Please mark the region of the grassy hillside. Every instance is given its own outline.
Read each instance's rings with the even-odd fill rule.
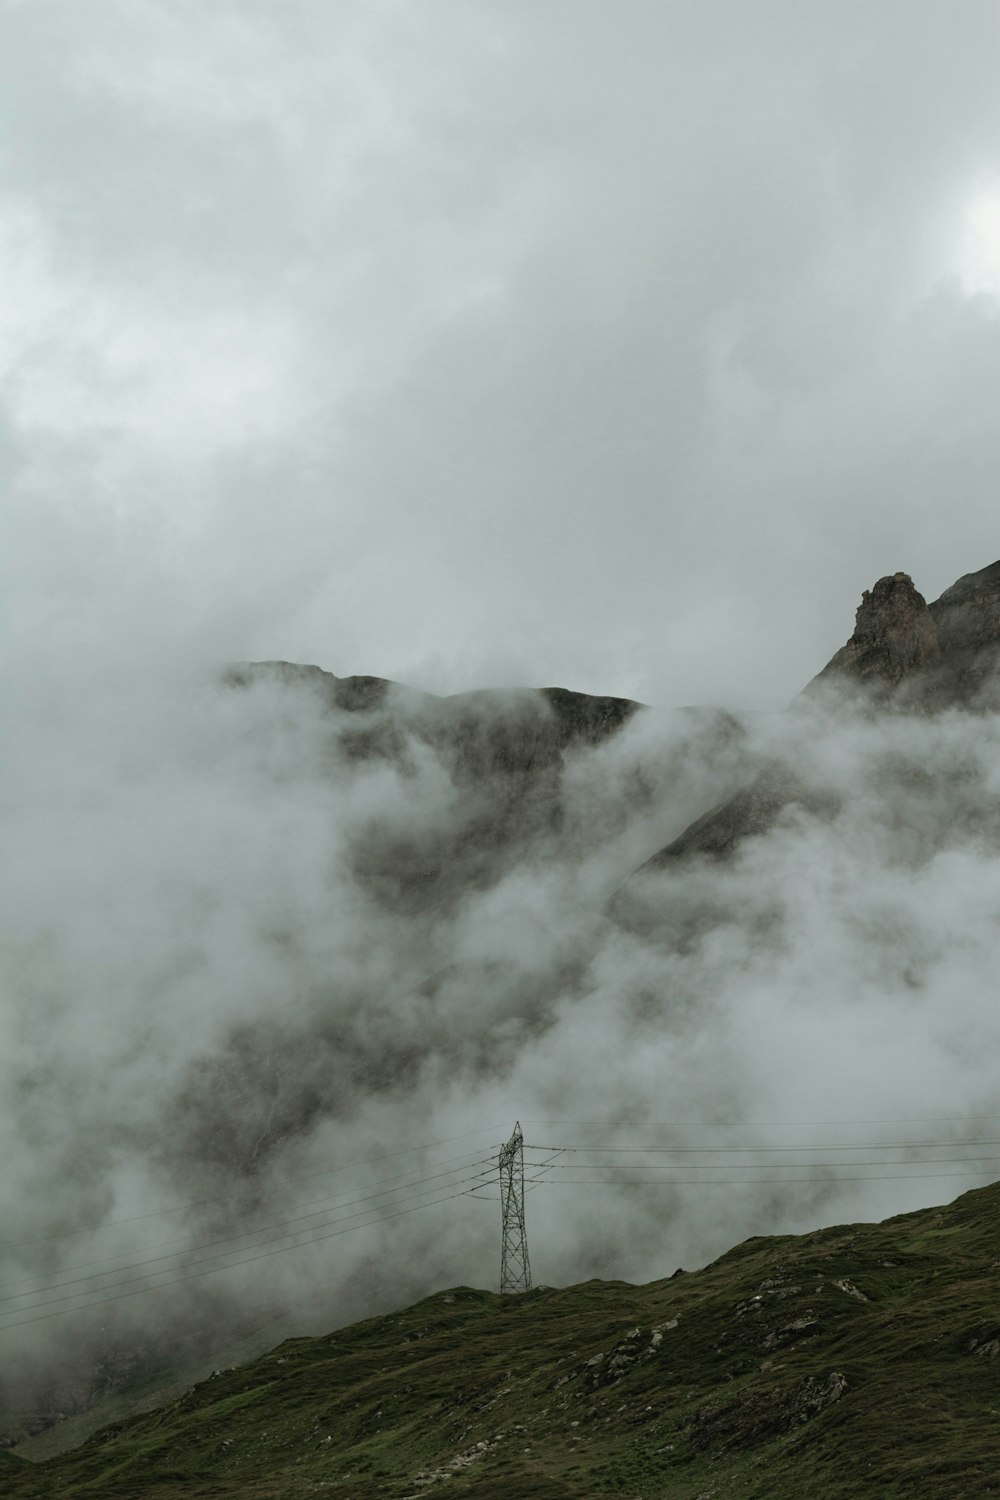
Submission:
[[[7,1465],[2,1492],[13,1499],[240,1496],[242,1500],[287,1500],[308,1495],[360,1497],[474,1496],[481,1500],[553,1500],[606,1496],[626,1500],[800,1500],[804,1497],[1000,1495],[1000,1186],[969,1192],[948,1207],[800,1236],[750,1239],[704,1270],[639,1287],[604,1281],[504,1298],[468,1287],[437,1294],[396,1315],[366,1321],[322,1338],[291,1340],[251,1364],[215,1375],[163,1409],[98,1434],[82,1447],[44,1464]]]

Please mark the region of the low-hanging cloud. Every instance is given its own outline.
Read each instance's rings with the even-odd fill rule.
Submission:
[[[953,711],[930,717],[866,714],[819,702],[778,716],[642,709],[611,739],[543,753],[551,709],[531,694],[441,700],[393,689],[359,710],[336,708],[320,674],[268,670],[228,680],[193,677],[76,697],[74,735],[51,734],[60,708],[41,696],[20,702],[9,795],[2,1111],[6,1286],[5,1381],[40,1390],[68,1368],[82,1390],[98,1353],[124,1347],[172,1359],[265,1322],[315,1329],[454,1281],[494,1282],[498,1207],[465,1198],[367,1223],[413,1205],[414,1181],[482,1151],[483,1193],[492,1191],[488,1157],[519,1115],[538,1144],[693,1146],[724,1186],[688,1186],[624,1183],[577,1182],[568,1156],[529,1203],[535,1275],[556,1282],[600,1274],[643,1279],[706,1260],[745,1234],[894,1211],[947,1194],[947,1182],[854,1181],[879,1154],[852,1151],[865,1140],[959,1139],[966,1124],[848,1128],[818,1123],[991,1116],[998,1106],[989,1060],[997,1026],[991,988],[997,929],[996,717]],[[780,758],[823,810],[790,807],[768,835],[746,840],[731,859],[641,866],[694,817]],[[341,1224],[321,1216],[332,1197],[357,1205],[349,1232],[233,1267],[274,1242],[248,1233],[302,1215],[301,1237]],[[131,1286],[113,1277],[76,1283],[98,1257],[125,1274],[155,1254],[176,1285],[73,1311]],[[705,1157],[706,1148],[840,1143],[859,1172],[828,1151],[767,1158],[742,1186],[733,1156]],[[993,1173],[977,1160],[955,1191]],[[510,748],[528,743],[531,756],[511,765]]]

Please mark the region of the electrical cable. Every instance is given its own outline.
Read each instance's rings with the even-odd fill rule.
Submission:
[[[237,1200],[241,1195],[231,1194],[211,1197],[173,1205],[141,1214],[107,1221],[101,1224],[36,1236],[21,1241],[0,1243],[0,1252],[27,1247],[36,1244],[80,1235],[103,1232],[107,1229],[173,1213],[185,1212],[191,1209]],[[490,1126],[477,1131],[465,1132],[433,1142],[428,1142],[357,1163],[346,1163],[342,1166],[322,1171],[283,1178],[284,1182],[305,1181],[371,1166],[422,1150],[429,1150],[459,1140],[468,1140],[504,1128],[501,1126]]]
[[[550,1170],[555,1163],[555,1156],[561,1153],[558,1153],[548,1158],[546,1162],[540,1163],[523,1163],[525,1168],[531,1167],[538,1175],[532,1179],[528,1191],[533,1187],[539,1186],[545,1178],[545,1173]],[[522,1159],[523,1157],[523,1147],[522,1149]]]
[[[695,1154],[699,1155],[740,1154],[767,1152],[843,1151],[956,1148],[962,1146],[1000,1146],[1000,1139],[968,1139],[944,1141],[900,1141],[852,1144],[848,1143],[816,1144],[796,1146],[774,1145],[697,1147],[683,1146],[659,1147],[629,1146],[608,1148],[592,1145],[559,1145],[524,1142],[524,1150],[574,1154],[597,1151],[607,1154]]]
[[[765,1185],[782,1186],[787,1183],[821,1183],[827,1186],[835,1186],[843,1182],[911,1181],[922,1179],[933,1180],[950,1177],[966,1180],[989,1176],[985,1173],[948,1172],[944,1173],[880,1174],[830,1177],[816,1176],[774,1179],[770,1178],[714,1179],[626,1179],[616,1178],[582,1179],[547,1179],[540,1185],[553,1186],[571,1186],[587,1184],[597,1184],[616,1187],[625,1185],[644,1186],[742,1186]]]
[[[455,1174],[472,1165],[492,1166],[492,1158],[472,1158],[464,1156],[449,1159],[457,1164],[443,1171],[411,1179],[402,1175],[389,1179],[374,1192],[357,1198],[312,1200],[323,1205],[313,1212],[256,1225],[236,1233],[191,1245],[176,1239],[145,1247],[146,1251],[180,1243],[181,1249],[135,1261],[127,1261],[128,1251],[61,1268],[61,1274],[102,1264],[108,1268],[85,1275],[40,1283],[32,1277],[0,1286],[0,1302],[18,1301],[38,1294],[126,1273],[163,1261],[183,1259],[199,1251],[222,1245],[234,1245],[276,1229],[281,1238],[292,1232],[290,1226],[307,1220],[328,1218],[344,1208],[390,1196],[407,1187],[417,1187]],[[572,1147],[551,1148],[552,1154],[543,1162],[527,1162],[526,1167],[535,1173],[528,1186],[534,1188],[541,1184],[543,1174],[555,1170],[600,1170],[606,1173],[639,1170],[646,1172],[713,1170],[789,1170],[804,1164],[771,1162],[738,1163],[726,1162],[710,1163],[704,1162],[691,1166],[681,1163],[653,1164],[614,1161],[558,1162],[554,1158],[567,1152],[583,1154],[596,1151],[606,1154],[672,1154],[673,1150],[703,1154],[732,1154],[723,1148],[604,1148]],[[817,1162],[807,1166],[824,1169],[867,1165],[874,1168],[888,1166],[953,1165],[994,1162],[997,1158],[949,1158],[935,1157],[923,1162],[906,1159],[882,1159],[871,1163]],[[731,1148],[759,1154],[810,1149],[794,1147]],[[854,1149],[887,1150],[900,1143],[884,1143],[859,1147],[818,1147],[813,1149]],[[923,1142],[912,1143],[914,1148],[941,1149],[954,1143]],[[817,1179],[796,1179],[785,1177],[777,1180],[830,1180],[825,1176]],[[607,1182],[613,1180],[605,1177],[596,1181]],[[108,1266],[109,1261],[126,1263]],[[409,1153],[401,1152],[391,1154],[396,1157]],[[928,1174],[907,1173],[908,1177]],[[952,1173],[939,1175],[977,1175]],[[23,1285],[27,1290],[12,1290]],[[870,1172],[865,1180],[874,1180]],[[594,1179],[573,1179],[579,1181],[594,1181]],[[489,1175],[488,1171],[478,1175],[482,1177]]]
[[[35,1314],[31,1317],[0,1325],[0,1333],[34,1323],[85,1311],[144,1293],[177,1285],[223,1270],[232,1270],[281,1254],[365,1228],[373,1227],[393,1219],[468,1195],[474,1190],[467,1189],[413,1207],[382,1215],[365,1223],[335,1230],[292,1245],[269,1250],[229,1265],[196,1272],[161,1283],[154,1287],[142,1288],[87,1302],[77,1307],[54,1312]]]
[[[687,1164],[683,1163],[652,1164],[608,1162],[572,1162],[547,1164],[546,1170],[569,1170],[638,1171],[657,1172],[674,1171],[733,1170],[749,1171],[758,1170],[800,1169],[804,1167],[826,1168],[871,1166],[875,1167],[909,1165],[946,1165],[995,1163],[1000,1162],[1000,1157],[940,1157],[923,1159],[885,1159],[869,1163],[857,1162],[814,1162],[810,1163],[792,1162],[788,1163],[768,1162],[753,1163],[733,1162]],[[545,1164],[525,1162],[525,1167],[534,1169]]]
[[[852,1121],[827,1120],[754,1122],[736,1121],[664,1122],[643,1122],[646,1129],[673,1128],[697,1129],[722,1127],[744,1129],[779,1127],[785,1125],[845,1125],[936,1123],[972,1123],[976,1121],[1000,1119],[1000,1115],[973,1115],[969,1116],[928,1116],[893,1119],[886,1118]],[[0,1252],[24,1248],[61,1239],[104,1232],[109,1229],[167,1215],[239,1200],[240,1194],[224,1194],[173,1205],[139,1214],[106,1221],[100,1224],[34,1236],[18,1241],[0,1243]],[[386,1154],[357,1163],[346,1163],[342,1166],[282,1179],[286,1182],[306,1181],[380,1164],[420,1150],[432,1150],[439,1146],[493,1132],[503,1126],[490,1126]],[[527,1124],[589,1126],[606,1129],[615,1122],[601,1121],[560,1121],[528,1120]],[[774,1147],[765,1149],[836,1149],[832,1148],[789,1148]],[[604,1149],[597,1147],[566,1148],[567,1149]],[[1000,1144],[1000,1142],[978,1142],[975,1144]],[[845,1145],[842,1149],[861,1149]],[[717,1148],[702,1148],[707,1151]]]
[[[973,1114],[960,1116],[919,1116],[899,1118],[882,1117],[858,1120],[842,1120],[826,1119],[767,1121],[716,1121],[630,1122],[642,1129],[673,1129],[732,1128],[737,1129],[774,1128],[786,1125],[803,1126],[827,1125],[846,1126],[885,1124],[958,1123],[975,1123],[1000,1120],[1000,1114]],[[558,1127],[591,1127],[605,1130],[620,1128],[623,1123],[610,1120],[598,1121],[525,1119],[523,1125]]]
[[[40,1287],[36,1290],[40,1292],[57,1290],[63,1286],[78,1285],[82,1282],[92,1281],[101,1276],[114,1275],[119,1278],[117,1285],[126,1285],[136,1281],[146,1280],[167,1271],[181,1269],[185,1267],[163,1267],[159,1270],[142,1272],[141,1268],[145,1265],[152,1265],[159,1261],[176,1259],[180,1256],[187,1256],[190,1252],[176,1252],[170,1255],[154,1257],[114,1271],[97,1273],[88,1277],[80,1277],[60,1283]],[[38,1307],[51,1306],[59,1302],[71,1301],[75,1297],[89,1295],[85,1290],[45,1301],[30,1303],[27,1307],[7,1309],[8,1314],[31,1310]],[[239,1254],[240,1250],[230,1250],[199,1258],[186,1260],[186,1265],[200,1265],[214,1261],[227,1259],[234,1254]],[[441,1186],[458,1187],[470,1182],[478,1185],[490,1173],[480,1172],[464,1178],[457,1184],[441,1184]],[[278,1240],[287,1239],[301,1233],[301,1230],[286,1230],[268,1240],[262,1240],[261,1244],[270,1244]],[[231,1243],[237,1239],[248,1238],[247,1234],[228,1237],[193,1249],[211,1248],[215,1244]],[[424,1197],[440,1189],[431,1188],[404,1198],[398,1201],[407,1202],[412,1198]],[[3,1300],[9,1301],[36,1295],[36,1292],[25,1292]],[[362,1209],[355,1213],[344,1216],[345,1219],[358,1218],[371,1211]],[[126,1276],[124,1282],[120,1279],[123,1273],[134,1270],[140,1272],[139,1276]],[[259,1245],[242,1246],[243,1250],[258,1249]],[[89,1288],[90,1292],[105,1290],[101,1287]],[[332,1222],[339,1223],[344,1221],[336,1217]],[[327,1227],[313,1224],[312,1228]],[[317,1217],[316,1214],[302,1217]],[[284,1222],[292,1223],[297,1221],[291,1220]],[[0,1316],[6,1315],[0,1311]]]
[[[323,1199],[289,1206],[306,1208],[316,1204],[326,1205],[312,1214],[297,1216],[302,1218],[317,1217],[341,1207],[348,1207],[441,1177],[448,1176],[472,1166],[485,1164],[492,1159],[466,1155],[449,1159],[457,1164],[442,1172],[416,1178],[398,1177],[386,1180],[386,1186],[366,1197],[350,1199]],[[162,1249],[169,1245],[180,1244],[185,1249],[173,1253],[179,1254],[240,1238],[297,1221],[294,1217],[256,1226],[233,1235],[193,1246],[185,1236],[144,1246],[141,1253]],[[59,1275],[69,1271],[84,1270],[93,1265],[106,1265],[108,1261],[121,1261],[136,1252],[121,1251],[116,1254],[61,1267]],[[0,1285],[0,1302],[9,1300],[9,1296],[27,1295],[24,1293],[10,1293],[12,1287],[29,1284],[36,1290],[40,1289],[36,1279],[29,1277]],[[133,1269],[131,1264],[120,1267],[110,1267],[104,1272],[95,1272],[94,1276],[115,1274],[117,1270]]]
[[[386,1186],[362,1198],[325,1200],[330,1206],[309,1214],[304,1214],[178,1251],[66,1281],[36,1287],[32,1293],[18,1293],[0,1300],[17,1301],[26,1296],[114,1276],[162,1261],[178,1260],[196,1251],[245,1240],[277,1229],[285,1231],[255,1244],[227,1250],[176,1266],[164,1266],[115,1283],[120,1286],[166,1276],[171,1278],[106,1296],[94,1296],[108,1288],[94,1286],[68,1295],[0,1312],[0,1332],[80,1312],[225,1271],[229,1271],[359,1230],[369,1228],[429,1207],[471,1196],[483,1201],[497,1202],[496,1195],[483,1196],[484,1180],[496,1170],[496,1161],[491,1157],[459,1158],[459,1164],[444,1171],[404,1181],[400,1187]],[[564,1154],[636,1155],[641,1154],[715,1156],[752,1153],[770,1155],[781,1152],[832,1151],[942,1150],[959,1146],[1000,1146],[1000,1140],[964,1140],[954,1141],[886,1142],[852,1145],[841,1142],[835,1145],[722,1147],[602,1147],[591,1145],[525,1145],[523,1149],[549,1153],[544,1161],[526,1163],[527,1170],[537,1175],[524,1177],[526,1189],[546,1185],[576,1186],[580,1185],[625,1186],[784,1186],[791,1183],[809,1183],[832,1187],[845,1182],[904,1181],[950,1177],[973,1178],[985,1176],[983,1172],[937,1172],[915,1171],[904,1174],[885,1174],[880,1168],[901,1165],[923,1168],[941,1165],[996,1163],[997,1157],[936,1157],[918,1159],[836,1162],[701,1162],[687,1166],[683,1163],[647,1164],[628,1162],[560,1162],[555,1159]],[[772,1178],[764,1177],[719,1178],[661,1177],[626,1178],[617,1173],[639,1170],[650,1172],[714,1170],[769,1171],[785,1168],[800,1170],[804,1168],[821,1168],[822,1175]],[[410,1197],[427,1200],[394,1210],[390,1202],[381,1206],[386,1212],[366,1207],[344,1216],[339,1211],[357,1203],[368,1204],[377,1198],[390,1197],[408,1187],[417,1187],[426,1182],[436,1182],[440,1184],[395,1201],[410,1202]],[[336,1174],[361,1165],[372,1165],[457,1139],[468,1139],[468,1134],[382,1156],[364,1164],[356,1164],[286,1180],[297,1181]],[[100,1229],[183,1210],[232,1200],[213,1198],[112,1222]],[[596,1178],[572,1177],[554,1178],[547,1174],[556,1169],[575,1172],[599,1170],[613,1175]],[[311,1225],[309,1230],[322,1228],[323,1234],[287,1228],[291,1224],[324,1217],[328,1223]],[[843,1167],[874,1169],[859,1176],[829,1176],[828,1170]],[[449,1177],[481,1164],[485,1169],[447,1185],[438,1180]],[[19,1242],[21,1246],[89,1231],[80,1230]],[[801,1122],[806,1123],[912,1123],[882,1120],[859,1122]],[[75,1301],[77,1306],[63,1307],[56,1305]],[[170,1273],[180,1270],[185,1274],[176,1277]],[[444,1186],[457,1190],[442,1193]],[[40,1308],[58,1308],[44,1313]],[[362,1223],[345,1222],[362,1218]],[[122,1259],[120,1255],[103,1259]],[[188,1270],[192,1264],[201,1269]],[[275,1243],[286,1239],[293,1243]],[[965,1119],[970,1117],[935,1117]]]

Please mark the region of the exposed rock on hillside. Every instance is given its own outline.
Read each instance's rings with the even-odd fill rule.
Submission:
[[[878,580],[871,591],[865,590],[856,613],[855,629],[851,638],[835,655],[810,686],[836,678],[853,680],[875,695],[883,698],[897,689],[903,680],[939,665],[941,654],[935,622],[924,598],[915,588],[909,575],[899,572]]]
[[[826,693],[846,693],[870,708],[930,712],[954,706],[978,710],[1000,706],[1000,561],[961,578],[930,606],[903,571],[882,578],[864,592],[851,638],[804,689],[803,697],[819,698]],[[756,781],[705,813],[643,865],[642,870],[664,868],[682,856],[728,857],[744,839],[770,832],[786,809],[796,806],[814,813],[834,811],[837,801],[817,790],[804,788],[788,767],[770,766]]]
[[[880,579],[870,591],[866,591],[857,612],[855,633],[805,690],[810,693],[834,684],[859,686],[871,701],[898,707],[930,710],[957,705],[974,708],[994,707],[1000,699],[1000,562],[961,578],[929,606],[903,572]]]

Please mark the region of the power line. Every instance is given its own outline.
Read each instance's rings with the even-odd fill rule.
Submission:
[[[141,1214],[106,1221],[101,1224],[36,1236],[21,1241],[0,1243],[0,1252],[28,1247],[37,1244],[80,1235],[103,1233],[107,1229],[193,1209],[239,1200],[242,1194],[220,1195],[173,1205]],[[497,1125],[470,1132],[464,1132],[433,1142],[422,1142],[418,1145],[360,1162],[312,1173],[283,1178],[283,1182],[300,1182],[360,1169],[419,1151],[429,1150],[459,1140],[468,1140],[499,1130],[503,1126]]]
[[[659,1186],[742,1186],[769,1185],[782,1186],[788,1183],[820,1183],[831,1187],[845,1182],[911,1181],[923,1179],[931,1180],[952,1177],[968,1180],[989,1175],[984,1173],[947,1172],[943,1173],[883,1174],[832,1177],[806,1176],[791,1178],[696,1179],[692,1178],[650,1179],[599,1178],[593,1179],[547,1179],[539,1185],[552,1186],[570,1186],[593,1184],[619,1187],[630,1185],[646,1187]],[[535,1185],[533,1179],[527,1179],[530,1185]]]
[[[326,1205],[312,1214],[298,1216],[302,1218],[320,1217],[323,1213],[385,1195],[441,1177],[448,1176],[475,1165],[484,1165],[492,1159],[466,1155],[448,1159],[457,1164],[442,1172],[417,1178],[397,1177],[385,1180],[387,1185],[366,1197],[351,1199],[322,1199],[290,1206],[306,1208],[318,1204]],[[142,1252],[161,1249],[169,1245],[180,1244],[185,1248],[173,1253],[180,1254],[237,1239],[295,1222],[295,1217],[257,1226],[201,1244],[190,1244],[188,1237],[184,1236],[144,1246]],[[115,1254],[61,1267],[60,1274],[124,1259],[137,1252],[126,1250]],[[12,1287],[30,1284],[35,1290],[39,1289],[36,1278],[28,1277],[0,1285],[0,1293],[9,1293]],[[94,1276],[114,1274],[116,1270],[131,1270],[131,1265],[117,1268],[113,1267]],[[9,1300],[7,1296],[0,1295],[0,1301]],[[435,1165],[447,1165],[443,1162]]]
[[[446,1171],[411,1180],[355,1199],[331,1200],[326,1208],[261,1225],[230,1235],[222,1236],[210,1241],[188,1245],[181,1249],[67,1280],[44,1283],[31,1281],[30,1289],[22,1292],[11,1292],[5,1288],[5,1294],[0,1296],[0,1302],[12,1301],[46,1291],[139,1269],[144,1266],[189,1255],[197,1251],[242,1240],[274,1229],[281,1230],[287,1226],[310,1219],[322,1218],[342,1209],[385,1196],[391,1196],[408,1187],[413,1187],[445,1177],[453,1176],[473,1166],[486,1165],[489,1159],[480,1158],[466,1159],[461,1166],[453,1167]],[[66,1271],[83,1270],[87,1265],[104,1262],[91,1262],[62,1268]],[[129,1252],[123,1252],[109,1259],[120,1260]],[[489,1171],[475,1174],[477,1179],[489,1176]],[[8,1283],[8,1288],[23,1282]],[[461,1181],[470,1181],[469,1176]],[[146,1248],[156,1249],[155,1245]]]
[[[85,1311],[149,1292],[167,1288],[222,1271],[233,1270],[280,1254],[289,1252],[361,1229],[377,1226],[390,1220],[468,1195],[476,1190],[466,1189],[412,1207],[381,1215],[364,1223],[334,1230],[290,1246],[281,1246],[228,1264],[190,1273],[156,1285],[82,1303],[77,1307],[46,1313],[37,1313],[30,1317],[0,1325],[0,1333],[34,1323]]]
[[[58,1290],[60,1286],[70,1286],[97,1279],[101,1276],[114,1275],[118,1278],[116,1285],[127,1285],[134,1282],[146,1281],[153,1277],[173,1270],[184,1269],[185,1266],[163,1267],[159,1270],[143,1271],[141,1266],[154,1264],[158,1261],[176,1259],[185,1252],[179,1252],[172,1255],[155,1257],[111,1272],[98,1273],[94,1276],[80,1278],[37,1289],[41,1292]],[[31,1303],[26,1307],[8,1309],[7,1315],[72,1301],[76,1297],[86,1296],[93,1292],[107,1290],[103,1287],[93,1287],[88,1290],[68,1294],[58,1297]],[[241,1252],[237,1249],[186,1260],[186,1265],[198,1265],[227,1260],[233,1255]],[[272,1244],[277,1241],[293,1238],[304,1231],[298,1230],[286,1230],[254,1245],[242,1246],[244,1250],[259,1249],[261,1244]],[[480,1172],[464,1178],[458,1183],[440,1185],[457,1188],[467,1183],[480,1185],[485,1177],[493,1174],[486,1172]],[[331,1219],[332,1224],[363,1217],[373,1209],[363,1209],[354,1213]],[[431,1188],[405,1197],[399,1201],[408,1202],[415,1198],[421,1198],[440,1190]],[[215,1243],[229,1243],[248,1236],[233,1236]],[[123,1273],[135,1270],[140,1274],[122,1279]],[[29,1297],[36,1293],[19,1293],[17,1297]],[[313,1224],[312,1228],[327,1227]],[[386,1209],[392,1205],[383,1205]],[[207,1245],[199,1248],[211,1248]]]
[[[575,1171],[589,1169],[608,1171],[641,1171],[654,1172],[677,1171],[732,1170],[750,1171],[759,1170],[799,1169],[803,1167],[829,1168],[870,1166],[874,1167],[908,1165],[945,1165],[998,1163],[1000,1157],[937,1157],[923,1160],[901,1159],[886,1159],[869,1163],[824,1161],[811,1163],[789,1162],[733,1163],[729,1162],[713,1163],[700,1162],[689,1166],[683,1163],[652,1164],[608,1162],[526,1163],[529,1168],[543,1167],[547,1170]]]
[[[714,1120],[661,1122],[641,1121],[627,1122],[630,1128],[637,1126],[642,1129],[674,1129],[731,1128],[738,1129],[775,1128],[787,1125],[801,1126],[830,1125],[847,1126],[888,1124],[965,1123],[969,1124],[1000,1119],[1000,1114],[974,1114],[959,1116],[916,1116],[900,1118],[883,1117],[855,1120],[820,1119],[765,1121],[728,1121]],[[528,1125],[556,1127],[590,1127],[605,1130],[622,1128],[626,1122],[611,1120],[588,1121],[584,1120],[536,1120],[524,1121]]]
[[[700,1155],[739,1154],[769,1152],[846,1151],[916,1149],[941,1149],[965,1146],[1000,1146],[1000,1139],[978,1139],[954,1140],[946,1141],[900,1141],[852,1144],[843,1142],[827,1144],[793,1145],[773,1145],[696,1147],[686,1146],[653,1147],[637,1146],[603,1147],[591,1144],[557,1145],[525,1142],[525,1149],[555,1153],[583,1153],[597,1151],[606,1154],[667,1154],[696,1154]]]
[[[978,1114],[969,1116],[923,1116],[892,1119],[884,1117],[862,1120],[813,1120],[756,1122],[740,1121],[698,1121],[642,1122],[645,1129],[775,1128],[787,1125],[844,1125],[935,1123],[967,1123],[1000,1119],[1000,1115]],[[242,1194],[217,1195],[173,1205],[92,1225],[34,1236],[18,1241],[0,1243],[0,1252],[19,1249],[66,1238],[102,1233],[112,1228],[142,1222],[150,1219],[240,1200]],[[340,1167],[284,1178],[285,1182],[307,1181],[361,1169],[423,1150],[429,1150],[459,1140],[466,1140],[502,1129],[497,1125],[470,1132],[465,1132]],[[615,1127],[615,1121],[547,1120],[529,1120],[528,1124],[556,1126],[585,1126],[606,1129]]]
[[[392,1178],[373,1193],[350,1199],[312,1200],[328,1204],[315,1212],[298,1215],[166,1254],[69,1280],[35,1286],[31,1292],[15,1293],[0,1300],[15,1301],[38,1294],[137,1271],[138,1275],[116,1283],[119,1287],[134,1282],[152,1283],[105,1296],[97,1294],[109,1289],[96,1286],[1,1313],[0,1332],[96,1308],[148,1292],[171,1287],[220,1272],[234,1271],[262,1260],[316,1244],[341,1235],[376,1226],[402,1216],[464,1197],[484,1198],[484,1182],[498,1165],[496,1157],[462,1157],[450,1159],[458,1163],[438,1172],[411,1179]],[[526,1190],[545,1185],[597,1185],[618,1187],[679,1186],[686,1187],[766,1185],[780,1187],[801,1183],[817,1184],[830,1188],[846,1182],[908,1181],[949,1177],[982,1178],[983,1172],[943,1172],[913,1171],[902,1174],[885,1174],[881,1169],[889,1165],[923,1168],[945,1165],[997,1164],[995,1157],[934,1157],[923,1159],[880,1159],[867,1163],[855,1161],[811,1162],[713,1162],[648,1164],[624,1161],[558,1161],[565,1154],[614,1156],[637,1155],[716,1155],[793,1153],[835,1151],[940,1150],[964,1146],[1000,1146],[1000,1141],[987,1140],[884,1142],[852,1145],[841,1142],[836,1145],[720,1147],[601,1147],[592,1145],[522,1146],[518,1129],[501,1153],[501,1172],[504,1151],[508,1152],[508,1165],[516,1169],[520,1165],[510,1153],[529,1149],[548,1154],[544,1160],[525,1164],[534,1175],[523,1179]],[[773,1177],[744,1176],[736,1178],[676,1176],[664,1177],[662,1173],[739,1170],[746,1173],[786,1169],[815,1169],[810,1175]],[[237,1242],[274,1231],[282,1231],[270,1239],[224,1251],[182,1264],[146,1271],[140,1268],[162,1261],[177,1261],[197,1251],[224,1245],[237,1246]],[[352,1164],[323,1173],[313,1173],[290,1181],[306,1180],[372,1165],[429,1148],[426,1144],[403,1151],[388,1153],[365,1164]],[[383,1196],[410,1204],[410,1199],[425,1199],[403,1208],[393,1208],[391,1202],[376,1208],[367,1206],[345,1216],[341,1211],[357,1204],[372,1204]],[[310,1225],[310,1229],[323,1228],[323,1233],[315,1234],[288,1226],[323,1217],[329,1221],[323,1225]],[[567,1172],[601,1171],[602,1177],[552,1177],[547,1174],[556,1170]],[[863,1175],[831,1176],[829,1171],[843,1167],[872,1169]],[[133,1223],[158,1216],[156,1212],[111,1222],[101,1228],[118,1223]],[[432,1182],[440,1184],[398,1199],[398,1192]],[[447,1184],[440,1181],[481,1165],[485,1168]],[[506,1226],[513,1202],[510,1193],[502,1196]],[[231,1200],[212,1198],[186,1207],[220,1203]],[[637,1171],[656,1174],[639,1178],[619,1175]],[[60,1239],[81,1231],[69,1231],[41,1239]],[[523,1199],[518,1223],[523,1236]],[[72,1270],[103,1262],[90,1261],[79,1267],[64,1268]],[[123,1259],[123,1254],[107,1257],[103,1261]],[[158,1212],[163,1213],[179,1211],[184,1205]],[[75,1301],[78,1305],[67,1307],[59,1305]],[[903,1123],[888,1121],[856,1123]],[[443,1145],[448,1141],[438,1141],[431,1145]],[[446,1168],[445,1162],[431,1164]],[[156,1276],[170,1279],[153,1281]],[[448,1140],[469,1138],[463,1135]],[[43,1308],[57,1309],[53,1311],[39,1311]]]
[[[40,1283],[33,1277],[0,1286],[0,1302],[12,1302],[67,1286],[78,1285],[113,1275],[118,1276],[160,1261],[181,1259],[199,1251],[250,1239],[272,1230],[289,1231],[289,1226],[312,1219],[326,1218],[342,1209],[388,1197],[407,1187],[416,1187],[454,1175],[473,1165],[486,1165],[492,1159],[463,1156],[449,1159],[456,1164],[443,1171],[414,1178],[399,1176],[389,1179],[374,1192],[355,1198],[340,1198],[312,1201],[324,1205],[316,1211],[252,1226],[236,1233],[192,1244],[176,1239],[145,1247],[150,1250],[181,1243],[182,1249],[129,1262],[127,1251],[61,1268],[61,1272],[84,1271],[95,1265],[108,1267],[85,1275]],[[535,1175],[528,1182],[531,1188],[539,1186],[545,1173],[555,1170],[564,1171],[600,1170],[605,1173],[628,1171],[655,1172],[708,1170],[714,1172],[736,1169],[742,1171],[794,1169],[801,1163],[760,1162],[748,1163],[737,1162],[701,1163],[695,1165],[672,1162],[664,1165],[613,1161],[557,1162],[554,1157],[568,1151],[584,1153],[596,1150],[619,1154],[637,1154],[652,1150],[664,1155],[671,1148],[627,1148],[561,1147],[544,1162],[528,1162]],[[936,1157],[923,1162],[906,1159],[883,1159],[869,1164],[827,1161],[805,1164],[810,1167],[823,1169],[867,1165],[881,1167],[892,1165],[917,1166],[993,1163],[997,1158]],[[712,1154],[723,1154],[724,1148],[677,1148],[685,1151],[702,1150]],[[868,1147],[842,1148],[883,1150],[892,1148],[888,1144]],[[784,1177],[778,1181],[815,1180],[829,1181],[825,1174],[822,1178],[798,1179]],[[947,1143],[919,1143],[940,1150]],[[902,1180],[928,1174],[908,1173],[905,1178],[897,1177],[889,1180]],[[809,1149],[808,1148],[759,1148],[764,1151]],[[758,1148],[732,1148],[757,1152]],[[877,1180],[870,1172],[864,1180]],[[605,1177],[596,1181],[609,1183],[612,1179]],[[126,1263],[108,1266],[109,1261]],[[978,1175],[974,1174],[935,1174],[940,1175]],[[23,1285],[27,1290],[12,1290]],[[581,1181],[595,1181],[591,1179],[573,1179]]]

